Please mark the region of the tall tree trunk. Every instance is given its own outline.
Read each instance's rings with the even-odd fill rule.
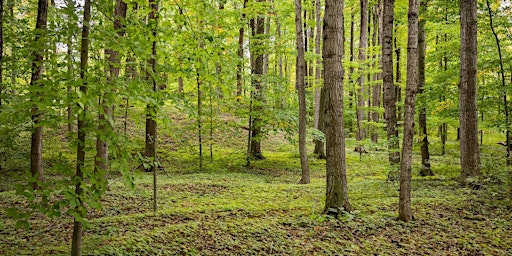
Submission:
[[[354,72],[354,61],[355,57],[354,50],[354,41],[355,21],[354,23],[355,16],[351,8],[351,13],[350,32],[350,36],[349,43],[350,41],[349,52],[350,53],[349,60],[351,65],[349,67],[349,72],[348,76],[350,84],[352,85],[353,83],[352,76]],[[354,94],[354,90],[350,88],[349,93],[349,109],[353,109]],[[353,127],[354,126],[350,125],[348,130],[352,131]],[[356,89],[355,85],[354,84],[354,89]]]
[[[404,108],[404,130],[401,162],[400,183],[399,206],[399,219],[402,221],[409,221],[413,219],[413,216],[411,208],[411,174],[412,154],[414,130],[414,115],[416,95],[418,88],[418,4],[419,6],[418,0],[409,0],[408,23],[408,35],[407,60],[406,98]]]
[[[384,101],[386,124],[387,138],[388,142],[389,160],[390,164],[396,164],[400,162],[398,133],[396,107],[396,91],[393,76],[393,33],[394,11],[394,0],[384,0],[383,15],[383,31],[382,35],[383,39],[382,44],[382,58],[384,97]]]
[[[70,85],[67,86],[67,93],[69,99],[73,91],[73,87],[71,85],[71,81],[73,81],[73,55],[72,57],[73,51],[73,33],[70,31],[67,40],[67,51],[66,55],[67,67],[67,73]],[[67,107],[67,129],[69,136],[74,132],[74,128],[73,121],[74,123],[73,112],[73,105],[70,101]],[[67,0],[67,6],[68,12],[74,11],[74,2],[71,0]],[[68,22],[71,22],[72,18],[71,15],[68,15]]]
[[[507,153],[506,157],[507,161],[507,165],[512,165],[512,160],[510,154],[511,147],[510,144],[510,130],[509,109],[507,97],[505,77],[505,73],[503,65],[503,61],[500,40],[495,30],[493,23],[493,17],[491,8],[488,0],[486,0],[486,5],[487,5],[490,22],[490,27],[493,34],[496,42],[499,59],[501,84],[503,89],[503,94],[504,110],[505,116],[506,138],[506,143]]]
[[[3,0],[0,0],[0,113],[1,111],[2,105],[3,99],[2,101],[3,95],[3,44],[4,46],[3,39],[3,16],[4,4]],[[1,162],[0,164],[0,171],[1,169]]]
[[[305,50],[304,39],[302,28],[302,17],[301,19],[302,5],[301,0],[295,0],[295,14],[296,34],[297,46],[296,69],[296,87],[298,95],[299,107],[299,148],[301,165],[302,175],[300,182],[300,184],[309,184],[310,180],[307,151],[306,146],[306,125],[307,111],[306,100],[305,77],[306,68],[305,57]]]
[[[104,96],[99,107],[104,110],[99,112],[98,117],[98,131],[101,133],[97,135],[96,143],[95,172],[99,172],[98,178],[103,177],[105,178],[102,182],[106,182],[106,173],[108,168],[108,143],[106,139],[113,130],[113,127],[108,120],[108,118],[113,118],[112,113],[112,105],[108,103]],[[111,49],[106,49],[105,53],[108,58],[108,63],[109,73],[108,80],[109,86],[108,90],[114,91],[113,85],[119,76],[121,61],[118,51]],[[124,29],[121,21],[126,18],[127,8],[127,4],[121,0],[116,0],[116,2],[113,17],[113,26],[114,30],[117,34],[117,37],[121,37],[125,34]]]
[[[426,43],[425,28],[427,9],[427,0],[421,0],[420,7],[420,13],[421,17],[419,21],[418,48],[418,94],[423,94],[425,85],[425,63]],[[422,167],[420,171],[420,176],[433,176],[434,174],[431,168],[430,159],[429,148],[429,144],[427,130],[426,105],[426,100],[424,96],[421,104],[421,108],[419,111],[419,118],[418,120],[420,132],[420,136],[422,140],[421,147],[421,157]]]
[[[315,82],[317,86],[315,89],[315,105],[314,128],[320,130],[318,131],[324,132],[323,128],[324,116],[321,105],[322,101],[322,87],[320,86],[320,82],[322,77],[322,73],[321,64],[322,61],[320,57],[316,59]],[[315,12],[316,26],[315,49],[315,53],[320,56],[321,52],[321,38],[322,34],[321,13],[321,5],[320,0],[315,0]],[[314,153],[321,159],[325,158],[324,141],[319,139],[314,138],[314,142],[315,144]]]
[[[86,115],[88,110],[87,105],[84,105],[82,110],[78,117],[78,122],[77,126],[78,132],[77,159],[76,163],[77,165],[76,175],[77,181],[75,191],[77,197],[80,203],[76,207],[75,211],[81,216],[77,217],[74,217],[73,233],[71,255],[74,256],[78,256],[82,255],[82,236],[83,230],[82,223],[87,214],[87,210],[81,198],[83,197],[84,193],[82,186],[84,179],[85,153],[86,132],[87,122]],[[84,6],[81,48],[80,59],[80,77],[83,82],[79,90],[85,95],[87,94],[88,88],[86,80],[86,75],[88,66],[89,52],[89,46],[90,42],[89,37],[90,32],[91,10],[91,0],[85,0]]]
[[[352,210],[348,197],[348,190],[346,172],[345,145],[345,139],[343,121],[343,68],[342,63],[344,51],[343,39],[344,29],[343,10],[344,0],[326,0],[324,20],[324,47],[322,52],[324,71],[324,87],[326,100],[325,115],[326,157],[326,179],[327,183],[326,190],[326,199],[324,213],[337,215],[342,207],[346,211]]]
[[[478,122],[476,98],[476,94],[477,56],[477,0],[460,0],[460,21],[461,27],[460,38],[461,42],[460,53],[460,74],[459,97],[460,142],[461,178],[465,181],[467,177],[480,175],[480,153],[478,141]]]
[[[394,42],[396,57],[396,78],[395,83],[396,83],[395,87],[396,103],[401,103],[402,101],[402,89],[400,85],[402,81],[401,62],[401,47],[398,46],[397,39],[395,35]],[[397,120],[402,122],[403,118],[403,114],[401,104],[397,105]],[[395,32],[396,34],[397,25],[395,25]]]
[[[357,121],[357,127],[358,131],[356,135],[356,140],[360,141],[365,138],[366,135],[363,126],[364,114],[363,110],[365,103],[364,97],[365,95],[365,91],[364,78],[365,74],[363,66],[366,59],[366,55],[368,44],[367,32],[368,24],[368,0],[361,0],[360,3],[361,10],[360,11],[361,20],[360,21],[360,32],[359,49],[358,58],[360,63],[358,83],[359,88],[358,91],[358,102],[356,111]],[[357,148],[359,152],[363,152],[363,147],[359,144]]]
[[[42,161],[42,141],[43,129],[41,122],[42,115],[41,110],[36,106],[31,107],[31,115],[33,126],[31,137],[31,175],[37,178],[39,182],[43,182],[44,180]],[[39,90],[42,90],[43,86],[42,80],[43,66],[43,55],[44,49],[34,49],[32,53],[33,60],[32,62],[30,86],[35,90],[32,97],[32,102],[41,102]],[[39,43],[42,39],[47,29],[48,1],[46,0],[38,0],[38,10],[35,33],[34,45],[44,45]],[[36,182],[32,182],[31,184],[34,189],[38,189],[40,185]]]
[[[242,96],[243,79],[244,65],[244,40],[245,26],[241,25],[239,29],[238,46],[238,57],[237,72],[236,74],[237,78],[237,82],[236,101],[240,103],[240,99]],[[243,3],[243,8],[244,10],[248,1],[248,0],[244,0]],[[245,20],[245,14],[243,9],[242,12],[242,20]]]
[[[148,103],[147,110],[148,110],[146,118],[146,139],[145,156],[150,159],[151,159],[152,163],[146,171],[153,172],[153,212],[157,213],[157,166],[156,143],[157,137],[156,106]],[[156,45],[158,14],[158,2],[155,0],[149,0],[149,5],[151,10],[148,15],[148,21],[151,31],[151,55],[148,63],[151,70],[148,74],[148,79],[152,84],[152,91],[156,93],[158,89],[156,78],[158,74],[157,69],[156,57],[157,51]]]
[[[382,0],[379,0],[377,5],[374,10],[373,29],[372,40],[372,44],[374,49],[382,43],[381,37],[382,29]],[[372,120],[375,124],[379,123],[379,113],[378,108],[380,107],[381,89],[381,85],[379,82],[382,74],[380,72],[373,75],[373,80],[374,84],[372,92],[372,105],[373,109],[372,116]],[[374,125],[371,137],[372,142],[376,143],[378,140],[378,127]],[[374,59],[376,68],[381,69],[381,62],[378,54],[374,50],[374,55],[372,56]]]
[[[253,87],[251,93],[253,100],[253,110],[251,115],[253,115],[251,129],[250,157],[256,160],[260,160],[264,158],[261,152],[261,142],[263,121],[262,116],[264,100],[263,99],[263,84],[262,80],[263,76],[264,58],[264,51],[262,48],[265,29],[265,17],[260,13],[256,19],[251,20],[251,27],[253,31],[253,35],[251,49],[251,53],[254,57],[254,66],[252,71],[253,75],[252,81]],[[257,0],[257,2],[265,2],[265,0]]]

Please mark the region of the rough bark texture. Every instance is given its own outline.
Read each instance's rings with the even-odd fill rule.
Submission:
[[[425,17],[427,10],[427,0],[421,0],[420,7],[420,13],[421,17],[419,23],[418,46],[418,93],[421,94],[424,92],[425,82],[425,56],[426,50],[425,29],[425,25],[426,21]],[[420,135],[422,139],[421,146],[421,158],[422,166],[420,172],[420,176],[431,176],[435,174],[432,171],[430,162],[429,145],[427,130],[426,105],[426,99],[423,99],[421,103],[421,108],[419,111],[419,118],[418,122],[420,131]]]
[[[393,76],[393,32],[394,10],[394,0],[384,0],[383,14],[382,53],[382,64],[383,70],[382,74],[383,78],[384,96],[384,103],[386,123],[387,138],[388,142],[389,160],[391,164],[396,164],[400,162],[398,134],[396,107],[396,91]]]
[[[261,150],[261,142],[263,121],[261,117],[263,110],[263,88],[262,81],[264,62],[264,52],[262,48],[263,40],[265,29],[265,18],[260,14],[256,19],[256,21],[252,20],[253,38],[251,53],[254,57],[253,77],[252,81],[253,87],[252,96],[253,94],[253,109],[252,113],[253,117],[251,128],[250,157],[255,160],[259,160],[264,159]],[[257,0],[257,2],[265,2],[265,0]]]
[[[298,95],[299,107],[299,147],[301,166],[302,173],[300,183],[303,184],[309,184],[310,180],[307,151],[306,146],[306,126],[307,110],[306,101],[305,74],[306,70],[304,37],[302,27],[302,20],[301,16],[302,8],[301,0],[295,0],[295,15],[297,52],[296,63],[296,87]]]
[[[31,110],[31,116],[33,124],[33,128],[31,136],[31,172],[32,176],[37,178],[40,182],[44,181],[42,158],[42,142],[43,128],[40,124],[42,115],[38,107],[34,106]],[[39,49],[32,52],[33,62],[32,62],[30,86],[36,91],[41,90],[43,86],[42,81],[41,83],[43,68],[43,50]],[[34,38],[35,45],[39,45],[46,30],[47,25],[48,5],[48,0],[38,0],[38,10],[35,33],[35,40]],[[32,101],[37,102],[39,101],[39,92],[35,92]],[[30,183],[35,190],[40,186],[35,182]]]
[[[360,11],[360,33],[359,48],[358,59],[360,63],[361,67],[359,69],[360,75],[358,78],[358,92],[357,96],[358,102],[356,110],[357,124],[357,129],[356,140],[360,141],[365,138],[366,134],[362,123],[364,119],[364,114],[363,110],[365,103],[364,99],[365,93],[364,78],[365,74],[363,66],[366,59],[366,53],[368,45],[367,31],[368,27],[368,0],[361,0],[360,3],[361,10]],[[361,152],[362,150],[360,144],[358,147]]]
[[[325,119],[326,151],[326,178],[327,182],[326,193],[326,200],[324,212],[330,214],[337,214],[341,208],[347,211],[351,211],[351,207],[348,197],[348,191],[346,174],[345,141],[343,122],[343,71],[342,62],[344,50],[343,43],[343,0],[326,0],[324,20],[324,47],[322,52],[324,71],[324,88],[326,96]]]
[[[460,37],[461,41],[460,54],[460,74],[459,97],[460,142],[461,177],[464,181],[467,177],[480,175],[480,154],[478,140],[478,122],[476,98],[476,94],[477,56],[477,0],[460,0],[460,20],[461,28]]]
[[[413,216],[411,208],[411,174],[412,154],[414,130],[414,120],[415,100],[418,89],[418,7],[419,5],[418,0],[409,0],[408,23],[407,69],[406,90],[406,95],[404,109],[404,130],[401,162],[400,183],[399,206],[399,219],[403,221],[409,221],[413,219]]]
[[[77,168],[76,173],[77,183],[75,189],[76,196],[79,198],[79,204],[77,205],[75,210],[81,215],[80,219],[75,216],[74,221],[72,243],[71,256],[77,256],[82,255],[82,232],[83,234],[82,225],[82,219],[86,217],[87,212],[81,198],[84,193],[82,186],[84,179],[85,151],[86,132],[85,129],[87,125],[86,120],[87,106],[84,107],[78,118],[78,122],[77,126],[78,132],[77,161],[76,160]],[[80,63],[80,78],[84,81],[80,88],[80,90],[84,95],[87,94],[88,89],[85,76],[88,68],[89,50],[89,42],[91,11],[91,0],[85,0],[84,6],[83,21],[81,44]]]
[[[321,58],[317,58],[316,63],[315,78],[317,86],[315,89],[315,109],[314,124],[314,128],[319,130],[319,131],[323,132],[323,127],[324,117],[321,105],[322,103],[322,89],[320,85],[322,74],[321,62],[322,62]],[[319,57],[321,53],[321,38],[322,34],[321,21],[321,5],[320,0],[315,0],[315,9],[316,29],[315,48],[315,52]],[[324,148],[325,142],[318,139],[314,139],[315,146],[314,153],[321,159],[325,159],[325,152]]]
[[[382,44],[382,0],[379,0],[373,11],[373,23],[372,46],[375,48]],[[372,120],[375,124],[379,123],[379,113],[378,109],[381,103],[381,85],[379,81],[382,75],[380,72],[373,75],[373,81],[374,83],[372,91],[372,104],[373,110],[371,116]],[[374,143],[378,142],[378,128],[374,126],[372,130],[371,138]],[[373,56],[372,56],[375,60],[375,64],[376,68],[382,69],[380,57],[375,51]]]

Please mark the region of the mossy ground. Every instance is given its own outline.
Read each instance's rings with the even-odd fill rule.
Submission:
[[[503,150],[489,137],[482,147],[482,157],[485,176],[472,182],[478,187],[462,186],[457,180],[459,173],[458,142],[449,141],[446,155],[440,156],[440,144],[433,139],[431,146],[434,177],[419,177],[419,158],[415,155],[413,182],[413,208],[415,220],[408,223],[397,221],[398,182],[386,181],[390,172],[385,151],[371,151],[361,156],[354,151],[355,141],[347,139],[347,170],[350,199],[355,211],[334,218],[322,215],[325,195],[325,161],[310,155],[311,184],[299,186],[300,168],[297,146],[289,143],[279,134],[273,134],[262,143],[266,160],[253,162],[251,167],[245,167],[244,136],[219,138],[214,146],[214,160],[211,164],[206,153],[204,170],[197,169],[197,153],[193,147],[184,147],[176,142],[162,143],[159,153],[166,168],[158,173],[158,213],[152,213],[152,174],[135,172],[135,189],[128,188],[118,175],[112,174],[110,178],[110,188],[103,197],[103,209],[90,210],[83,240],[84,255],[335,255],[455,255],[512,255],[512,218],[510,172],[504,165]],[[24,205],[24,199],[16,195],[12,182],[13,174],[21,174],[18,170],[0,174],[0,255],[67,255],[71,244],[72,220],[70,216],[52,219],[39,215],[32,216],[31,229],[15,229],[15,220],[7,217],[6,208]],[[47,152],[48,162],[56,162],[59,156],[58,152]],[[162,140],[173,141],[163,135]]]

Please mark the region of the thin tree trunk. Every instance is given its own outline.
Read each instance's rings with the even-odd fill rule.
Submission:
[[[355,25],[354,18],[355,20],[354,14],[351,9],[350,35],[350,40],[349,38],[350,43],[349,50],[350,55],[349,58],[350,61],[348,78],[350,83],[353,84],[352,76],[354,72],[354,65],[353,65],[355,57],[354,50],[354,35]],[[353,109],[354,94],[354,90],[350,89],[349,92],[349,109]],[[353,128],[352,125],[348,126],[351,132]],[[355,85],[354,88],[355,90]]]
[[[261,143],[263,119],[261,117],[263,110],[263,84],[262,80],[264,63],[264,51],[262,48],[263,42],[262,37],[264,36],[265,28],[265,18],[260,13],[256,19],[251,20],[251,25],[253,32],[253,43],[251,47],[252,55],[254,55],[253,79],[252,78],[253,89],[251,93],[253,96],[253,103],[251,135],[252,140],[250,144],[250,155],[253,159],[258,160],[264,159],[264,158],[261,152]],[[257,0],[257,2],[265,2],[265,0]]]
[[[381,89],[381,84],[378,82],[381,78],[382,73],[378,73],[373,75],[373,80],[374,84],[372,92],[372,107],[374,108],[372,114],[372,120],[375,124],[379,124],[379,113],[378,108],[380,107]],[[382,0],[379,0],[377,5],[374,11],[372,43],[374,49],[382,43],[381,37],[382,25],[382,10],[381,8]],[[374,143],[378,142],[378,131],[377,126],[374,125],[372,133],[371,138]],[[381,69],[381,62],[378,54],[374,52],[373,57],[375,61],[375,67]]]
[[[467,177],[476,176],[481,175],[480,166],[480,153],[478,141],[478,122],[476,98],[476,94],[477,54],[477,0],[460,0],[460,14],[461,34],[460,38],[461,42],[460,53],[460,74],[459,97],[460,142],[461,178],[465,181]]]
[[[423,94],[425,85],[425,65],[426,43],[425,27],[427,10],[427,0],[421,0],[420,7],[420,13],[421,17],[419,21],[418,48],[418,94]],[[426,105],[426,99],[424,96],[421,103],[421,107],[419,111],[419,118],[418,120],[420,132],[420,137],[422,141],[421,146],[421,157],[422,167],[420,171],[420,176],[433,176],[434,174],[431,168],[430,160],[429,145],[427,130]]]
[[[389,162],[392,164],[396,164],[400,162],[398,133],[396,107],[396,91],[393,76],[393,33],[394,11],[394,0],[384,0],[383,15],[383,22],[382,61],[383,73],[384,101],[386,124],[386,128],[388,144],[389,158]]]
[[[240,99],[242,96],[243,79],[244,63],[244,49],[243,45],[244,41],[245,26],[243,25],[239,27],[238,49],[238,55],[239,61],[237,65],[237,82],[236,101],[240,103]],[[244,10],[248,1],[248,0],[244,0],[243,4],[243,8]],[[243,10],[242,11],[242,20],[245,20],[245,16],[246,16]]]
[[[109,133],[113,132],[113,127],[107,119],[112,118],[112,107],[104,98],[101,100],[100,107],[104,110],[99,112],[98,119],[98,131],[101,133],[97,135],[96,143],[95,172],[100,172],[99,177],[104,177],[103,182],[106,182],[106,174],[108,167],[108,142],[105,140]],[[115,90],[112,86],[115,82],[115,81],[119,76],[121,61],[118,51],[111,49],[106,49],[105,52],[108,57],[108,65],[109,71],[108,82],[110,85],[108,89]],[[113,24],[114,31],[117,33],[117,37],[121,37],[125,34],[124,29],[121,21],[126,18],[127,8],[127,4],[121,0],[117,0],[114,11]]]
[[[411,176],[412,154],[414,130],[414,115],[416,95],[418,88],[418,4],[419,6],[418,0],[409,0],[408,24],[407,68],[406,91],[406,96],[404,108],[404,130],[401,162],[400,183],[399,206],[399,219],[402,221],[409,221],[413,219],[413,216],[411,208]]]
[[[156,106],[149,103],[147,107],[148,111],[146,118],[146,139],[145,156],[150,159],[151,159],[152,163],[146,171],[153,172],[153,211],[156,215],[157,209],[157,166],[156,143],[157,137]],[[151,31],[151,55],[148,63],[151,70],[147,75],[148,80],[152,82],[152,91],[157,93],[158,89],[156,78],[158,74],[156,66],[156,58],[157,50],[156,45],[158,14],[158,3],[154,0],[148,0],[151,10],[148,15],[148,20]]]
[[[306,146],[306,122],[307,114],[305,80],[306,65],[305,60],[305,50],[304,39],[302,28],[302,17],[301,19],[302,5],[301,0],[295,0],[295,16],[297,48],[296,67],[296,87],[298,95],[299,107],[299,148],[301,165],[302,175],[300,182],[300,184],[309,184],[310,180],[307,151]]]
[[[320,57],[316,61],[315,79],[317,87],[315,89],[315,118],[314,127],[320,131],[324,132],[323,128],[324,116],[322,109],[322,88],[320,84],[322,76],[322,71],[321,67],[322,61]],[[322,34],[321,13],[321,5],[320,0],[315,0],[315,10],[316,27],[315,48],[315,52],[319,57],[321,53],[321,38]],[[314,153],[321,159],[325,158],[324,141],[319,139],[314,138],[314,142],[315,144]]]
[[[42,142],[43,128],[41,124],[42,115],[41,110],[36,106],[31,107],[31,116],[33,124],[33,128],[31,136],[31,175],[36,178],[41,184],[44,180],[42,160]],[[40,95],[38,91],[43,89],[43,85],[41,81],[43,70],[43,55],[44,49],[37,49],[32,52],[33,59],[32,64],[30,85],[36,92],[33,93],[32,100],[34,102],[41,102]],[[38,0],[38,13],[36,23],[35,37],[34,41],[36,45],[40,44],[39,42],[43,37],[47,28],[48,2],[47,0]],[[38,189],[40,185],[36,182],[32,182],[31,184],[34,189]]]
[[[506,138],[506,144],[507,152],[506,159],[507,165],[512,165],[512,160],[510,156],[510,149],[511,151],[510,142],[510,130],[509,109],[506,90],[505,73],[503,65],[503,61],[500,40],[495,30],[493,23],[493,17],[491,8],[488,0],[486,0],[486,5],[487,5],[490,22],[490,27],[495,39],[497,47],[499,57],[500,71],[501,84],[503,89],[503,99],[505,116]]]
[[[76,165],[77,163],[76,177],[77,181],[75,189],[75,193],[78,199],[79,203],[74,210],[81,216],[78,218],[74,216],[74,220],[71,255],[74,256],[78,256],[82,255],[82,236],[83,230],[82,223],[87,214],[87,210],[81,198],[83,197],[84,192],[82,186],[84,179],[85,153],[86,131],[87,124],[86,115],[88,110],[87,105],[84,105],[82,111],[78,117],[78,134],[77,157]],[[86,75],[88,66],[89,52],[89,47],[90,39],[89,41],[91,14],[91,0],[85,0],[84,6],[81,44],[80,65],[80,77],[83,82],[79,90],[85,95],[87,94],[88,88],[86,80]]]
[[[71,32],[67,40],[67,56],[66,54],[67,62],[67,73],[69,81],[70,84],[73,79],[73,61],[72,50],[73,44],[72,46],[73,36]],[[71,102],[70,102],[67,108],[67,128],[68,134],[72,134],[74,132],[74,128],[73,121],[74,123],[73,112],[73,106]],[[67,88],[67,92],[68,98],[70,98],[73,91],[72,85],[68,85]],[[73,1],[68,1],[67,5],[68,11],[71,11],[74,7]],[[70,22],[72,17],[68,17],[68,22]]]
[[[398,122],[403,120],[402,116],[403,118],[402,108],[400,104],[398,104],[402,102],[402,92],[400,84],[402,82],[401,63],[401,49],[398,45],[397,40],[396,36],[394,39],[394,43],[396,55],[396,75],[395,88],[396,92],[395,93],[396,97],[397,109],[397,118]],[[395,26],[395,33],[396,31],[396,27],[398,26]]]
[[[2,101],[3,95],[3,51],[4,46],[3,37],[3,16],[4,4],[3,0],[1,0],[0,3],[0,113],[1,111],[3,99]],[[2,169],[0,164],[0,170]]]
[[[361,20],[360,21],[360,35],[359,48],[358,59],[360,63],[358,83],[359,88],[358,91],[358,102],[356,110],[357,122],[357,127],[358,131],[356,135],[356,141],[362,141],[366,136],[365,130],[363,127],[364,114],[363,109],[365,105],[364,97],[365,93],[364,78],[365,74],[363,66],[366,59],[366,55],[368,44],[367,32],[368,22],[368,0],[361,0],[360,3],[361,10],[360,11]],[[358,152],[363,152],[363,147],[359,144],[357,147]]]
[[[326,100],[325,115],[326,154],[327,158],[326,163],[326,199],[324,213],[338,215],[340,210],[351,211],[352,209],[348,197],[348,190],[346,172],[345,145],[345,138],[343,124],[343,68],[342,63],[344,51],[343,38],[344,29],[343,12],[344,0],[326,0],[324,20],[324,47],[322,52],[324,71],[324,87]]]

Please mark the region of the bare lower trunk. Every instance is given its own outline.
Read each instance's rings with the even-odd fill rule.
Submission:
[[[357,121],[357,125],[358,131],[356,135],[356,140],[359,141],[363,140],[366,136],[365,128],[363,127],[364,115],[364,111],[363,111],[365,104],[364,96],[365,94],[365,86],[364,81],[365,79],[364,68],[362,67],[363,63],[366,59],[366,53],[368,45],[367,33],[368,21],[368,0],[360,0],[361,8],[360,35],[359,48],[358,59],[360,62],[361,67],[359,69],[360,75],[358,79],[358,87],[359,85],[358,94],[358,102],[356,112]],[[362,145],[358,145],[358,150],[362,151],[361,146]]]
[[[480,175],[480,153],[478,141],[478,128],[476,95],[477,54],[477,0],[460,0],[461,37],[460,58],[460,74],[459,97],[460,142],[461,173],[461,177],[464,181],[468,177]]]
[[[326,150],[326,179],[327,183],[324,213],[337,215],[340,210],[352,211],[348,196],[348,190],[346,174],[345,143],[345,138],[343,124],[343,68],[342,64],[343,54],[343,0],[326,0],[326,4],[324,20],[324,46],[322,55],[324,67],[324,88],[326,96],[325,120]]]
[[[324,117],[322,109],[322,88],[320,84],[322,76],[321,73],[322,72],[321,67],[321,58],[317,58],[316,62],[315,79],[317,86],[315,90],[315,128],[324,133],[323,127]],[[321,38],[322,34],[321,17],[321,5],[320,0],[315,0],[315,7],[316,27],[315,48],[315,52],[319,57],[321,53]],[[319,139],[314,139],[315,146],[314,153],[321,159],[325,158],[324,141]]]
[[[427,1],[423,0],[420,4],[420,13],[421,17],[419,23],[418,46],[418,94],[423,94],[425,85],[425,58],[426,50],[425,25],[426,21],[425,19],[427,8]],[[420,172],[420,176],[431,176],[435,174],[432,171],[430,161],[429,144],[427,131],[426,100],[424,96],[421,102],[421,107],[419,111],[419,118],[418,122],[420,131],[421,145],[421,158],[422,166]]]
[[[389,155],[389,162],[392,164],[396,164],[400,162],[399,147],[396,106],[396,91],[393,76],[393,32],[394,10],[394,0],[384,0],[383,21],[382,61],[383,73],[384,101],[388,147]]]
[[[414,122],[415,100],[418,89],[418,4],[419,6],[418,0],[409,0],[408,24],[407,68],[406,91],[406,96],[404,108],[404,131],[401,161],[399,207],[399,219],[402,221],[409,221],[413,219],[413,216],[411,206],[411,176],[412,154],[414,130]]]
[[[298,95],[299,107],[299,147],[302,175],[299,183],[304,184],[310,184],[310,179],[306,143],[306,127],[307,109],[306,102],[305,73],[306,71],[304,38],[302,28],[302,20],[301,16],[302,8],[301,0],[295,0],[295,7],[296,13],[295,17],[297,46],[296,69],[296,87]]]

